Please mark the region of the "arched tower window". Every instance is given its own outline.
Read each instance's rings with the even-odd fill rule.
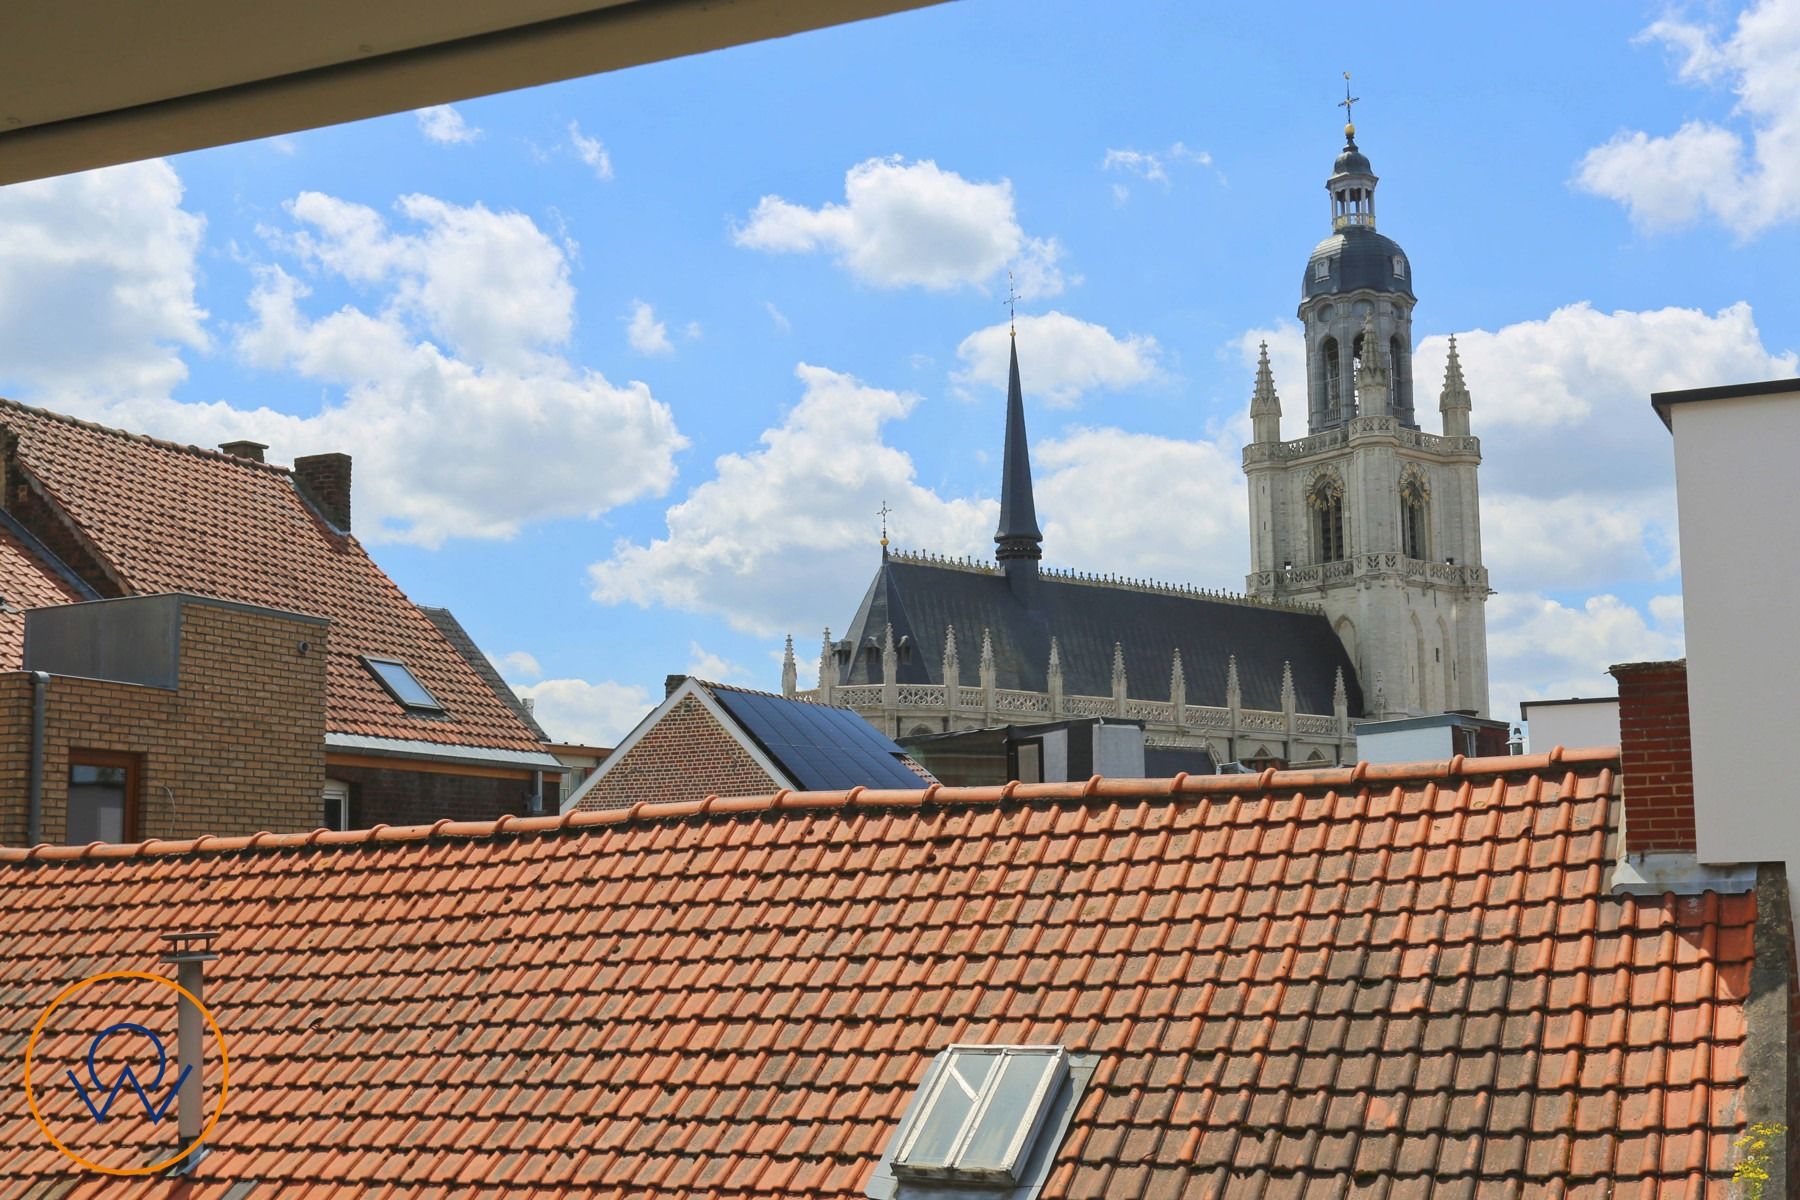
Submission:
[[[1333,422],[1339,418],[1342,403],[1341,378],[1341,366],[1338,343],[1335,338],[1328,336],[1322,341],[1319,352],[1323,358],[1326,419]]]
[[[1341,477],[1333,470],[1319,475],[1308,489],[1308,503],[1314,518],[1316,562],[1329,562],[1341,560],[1345,555],[1344,514],[1344,487]]]
[[[1429,500],[1429,485],[1423,472],[1414,464],[1409,464],[1402,475],[1399,488],[1402,552],[1405,557],[1415,559],[1426,559],[1430,558],[1428,508]]]
[[[1362,372],[1364,348],[1364,334],[1358,333],[1354,338],[1352,346],[1351,363],[1352,378],[1351,383],[1352,415],[1360,412],[1361,402],[1359,384]]]

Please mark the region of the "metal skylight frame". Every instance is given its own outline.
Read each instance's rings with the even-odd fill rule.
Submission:
[[[380,656],[364,654],[360,658],[366,670],[390,696],[409,713],[444,715],[447,711],[444,706],[402,660]],[[425,699],[424,702],[408,698],[388,677],[381,668],[397,668]]]
[[[939,1053],[894,1141],[890,1165],[900,1181],[957,1182],[1015,1187],[1025,1182],[1026,1170],[1047,1123],[1052,1100],[1068,1079],[1071,1066],[1069,1054],[1059,1045],[954,1044]],[[962,1162],[998,1097],[1009,1065],[1028,1058],[1042,1060],[1039,1078],[1023,1105],[996,1165],[976,1166]],[[958,1072],[959,1057],[991,1057],[994,1061],[982,1079],[968,1112],[961,1117],[943,1163],[910,1163],[921,1137],[933,1129],[933,1121],[950,1085],[971,1086]]]

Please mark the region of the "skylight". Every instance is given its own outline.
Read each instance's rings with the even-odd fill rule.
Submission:
[[[891,1162],[894,1175],[901,1180],[929,1180],[1017,1186],[1023,1182],[1046,1117],[1070,1070],[1066,1053],[1058,1046],[962,1046],[949,1047],[934,1063],[899,1132]]]
[[[369,671],[393,698],[409,711],[426,712],[443,712],[443,707],[429,691],[418,681],[404,664],[398,661],[364,656],[363,661]]]

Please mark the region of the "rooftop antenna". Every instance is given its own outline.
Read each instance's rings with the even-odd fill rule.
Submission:
[[[881,519],[881,537],[880,542],[885,558],[889,545],[889,540],[887,524],[887,518],[893,511],[884,498],[878,513]]]
[[[1353,144],[1355,129],[1353,121],[1353,104],[1359,102],[1361,98],[1352,96],[1350,85],[1351,73],[1347,71],[1342,73],[1345,81],[1345,100],[1336,105],[1346,109],[1346,122],[1345,131],[1346,139]]]

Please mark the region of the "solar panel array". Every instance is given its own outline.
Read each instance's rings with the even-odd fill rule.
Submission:
[[[713,691],[716,699],[782,767],[801,790],[838,790],[860,785],[874,788],[921,787],[921,778],[901,761],[902,749],[851,710],[720,688]]]

